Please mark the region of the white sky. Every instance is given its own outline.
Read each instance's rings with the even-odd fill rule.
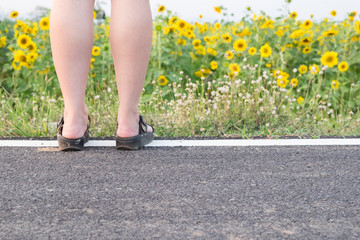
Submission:
[[[203,21],[211,21],[215,19],[220,19],[220,15],[213,11],[214,6],[222,5],[228,9],[228,13],[234,13],[236,18],[235,20],[241,18],[246,12],[245,7],[250,6],[255,13],[259,13],[262,10],[272,17],[280,16],[282,12],[278,9],[284,9],[284,0],[150,0],[153,13],[155,16],[158,5],[162,5],[176,13],[182,18],[189,21],[197,20],[200,13],[204,16]],[[293,0],[290,6],[290,11],[297,11],[300,19],[305,19],[309,18],[310,14],[314,14],[316,19],[321,19],[326,17],[330,17],[330,11],[335,9],[338,13],[337,19],[343,19],[346,17],[346,13],[353,11],[360,13],[360,5],[359,0]],[[13,10],[17,10],[21,16],[27,16],[37,5],[51,8],[52,0],[0,0],[0,19],[7,15]],[[111,0],[105,0],[106,4],[105,9],[109,16]]]

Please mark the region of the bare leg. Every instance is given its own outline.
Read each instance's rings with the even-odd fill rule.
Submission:
[[[50,21],[50,35],[52,51],[54,63],[59,81],[64,100],[65,109],[64,110],[64,120],[63,137],[75,139],[83,136],[87,126],[87,117],[88,113],[85,104],[85,94],[86,82],[90,65],[91,53],[93,41],[93,16],[94,0],[54,0],[51,12]]]
[[[139,130],[138,122],[139,118],[138,106],[140,99],[150,56],[152,41],[152,18],[149,0],[112,0],[110,30],[110,39],[116,74],[118,93],[120,102],[120,106],[118,110],[118,120],[119,126],[117,130],[117,135],[121,137],[128,137],[137,135]]]

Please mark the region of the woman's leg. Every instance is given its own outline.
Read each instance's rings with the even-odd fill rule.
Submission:
[[[119,126],[117,130],[117,135],[121,137],[128,137],[137,135],[139,131],[139,117],[138,106],[141,96],[150,55],[152,42],[152,18],[149,0],[112,0],[111,5],[110,40],[116,75],[118,92],[120,103],[118,111],[118,120]]]
[[[82,137],[87,128],[88,114],[85,104],[85,94],[86,82],[90,65],[93,40],[93,16],[94,0],[54,0],[50,17],[50,35],[52,51],[54,63],[64,100],[64,125],[62,134],[64,137],[74,139]]]

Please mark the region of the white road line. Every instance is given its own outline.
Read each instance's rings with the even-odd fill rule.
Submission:
[[[360,138],[351,138],[347,139],[256,139],[252,140],[236,139],[203,140],[155,140],[150,144],[146,146],[150,147],[168,147],[191,146],[260,146],[303,146],[318,145],[316,146],[325,145],[360,145]],[[57,147],[58,145],[57,140],[0,140],[0,147]],[[91,147],[115,147],[115,140],[91,140],[84,146]]]

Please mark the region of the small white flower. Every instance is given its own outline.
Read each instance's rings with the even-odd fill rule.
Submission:
[[[294,68],[293,71],[295,74],[297,72],[297,68]]]

